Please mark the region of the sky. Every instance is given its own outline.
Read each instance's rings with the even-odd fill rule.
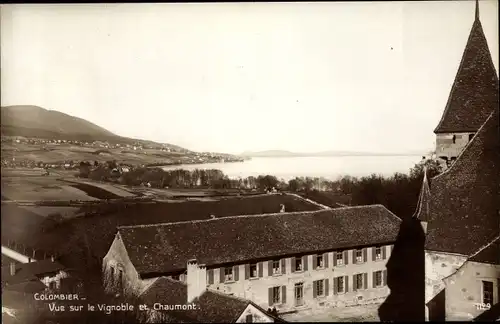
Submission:
[[[433,132],[443,112],[474,18],[475,1],[355,2],[319,3],[227,3],[113,4],[31,5],[13,4],[1,6],[1,105],[36,105],[86,119],[118,135],[175,144],[192,150],[234,153],[275,149],[302,152],[338,150],[385,152],[429,151],[436,141]],[[480,18],[498,74],[498,1],[480,0]]]

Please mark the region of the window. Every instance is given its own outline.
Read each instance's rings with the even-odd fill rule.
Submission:
[[[375,260],[381,260],[382,258],[382,248],[380,247],[376,247],[375,250]]]
[[[272,292],[272,303],[275,304],[279,304],[281,301],[281,287],[273,287]]]
[[[339,293],[343,293],[345,292],[344,277],[342,276],[343,277],[339,277],[335,278],[335,282],[336,292]]]
[[[363,251],[360,249],[356,250],[355,249],[356,263],[362,263],[363,261]]]
[[[487,281],[482,281],[483,285],[483,304],[486,304],[493,305],[493,282]]]
[[[316,296],[321,297],[319,296],[324,296],[325,293],[324,288],[324,280],[318,280],[314,282],[316,291]]]
[[[471,141],[474,136],[473,132],[472,134],[469,134],[469,141]]]
[[[344,253],[343,251],[340,251],[336,253],[336,261],[337,265],[343,265],[344,263],[343,257]]]
[[[294,285],[295,295],[295,304],[296,306],[300,306],[303,305],[303,283],[298,283]]]
[[[172,278],[173,280],[180,281],[180,275],[173,275]]]
[[[323,268],[324,266],[324,261],[323,256],[324,255],[320,254],[316,256],[316,267],[319,268]]]
[[[111,284],[114,284],[114,275],[115,277],[114,267],[111,267],[110,270],[110,278]]]
[[[246,318],[245,322],[247,323],[251,323],[253,322],[253,318],[252,314],[248,314],[247,316],[246,314]]]
[[[118,287],[120,292],[122,292],[123,288],[123,271],[121,270],[119,270],[119,276],[118,283],[119,287]]]
[[[303,269],[303,261],[301,257],[297,257],[296,259],[295,257],[295,271],[302,271]]]
[[[257,266],[257,265],[255,262],[254,264],[250,264],[250,278],[254,278],[258,277]]]
[[[452,140],[453,144],[456,144],[456,135],[453,135]]]
[[[55,290],[57,286],[56,282],[55,281],[51,281],[49,284],[49,289],[51,290]]]
[[[233,268],[231,267],[226,267],[225,269],[224,267],[225,281],[225,282],[229,281],[233,281]]]
[[[376,271],[374,274],[374,286],[377,287],[381,287],[382,285],[382,271]]]
[[[363,289],[363,274],[356,274],[355,277],[355,281],[354,283],[356,290]]]
[[[280,264],[280,260],[274,260],[273,263],[272,267],[273,274],[279,274],[281,273]]]

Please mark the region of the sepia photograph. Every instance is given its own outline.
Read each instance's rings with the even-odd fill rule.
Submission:
[[[2,324],[214,323],[500,321],[500,144],[498,0],[453,0],[443,1],[244,2],[176,3],[0,4],[0,19]]]

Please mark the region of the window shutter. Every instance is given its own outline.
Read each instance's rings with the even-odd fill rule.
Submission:
[[[291,260],[291,271],[292,273],[295,272],[296,260],[296,259],[297,258],[293,257],[289,260]]]
[[[245,279],[249,279],[250,275],[250,266],[249,264],[245,264]]]
[[[363,257],[365,264],[367,261],[367,248],[363,248],[362,253],[363,253]]]
[[[286,274],[286,259],[281,259],[281,268],[282,274]]]
[[[329,279],[324,279],[324,283],[325,287],[324,288],[325,296],[328,296],[329,294]]]
[[[317,296],[317,281],[313,281],[313,298],[316,298]]]
[[[308,263],[309,257],[307,256],[303,256],[303,267],[304,271],[307,271],[308,269]]]
[[[208,284],[213,284],[214,282],[214,272],[213,274],[214,270],[212,269],[210,269],[207,271],[208,275]]]
[[[268,288],[268,302],[269,306],[272,306],[273,304],[273,287],[269,287],[271,288]]]
[[[333,293],[335,296],[338,292],[338,282],[336,277],[334,277],[333,280],[333,285],[332,283],[333,289]]]
[[[368,274],[366,273],[364,273],[363,277],[364,275],[363,281],[364,289],[367,289],[368,278]]]
[[[375,261],[376,259],[376,247],[372,247],[371,249],[372,253],[372,261]]]
[[[333,252],[333,265],[334,267],[337,266],[337,254],[340,252]]]
[[[317,267],[317,255],[313,255],[313,269],[314,271]]]
[[[381,248],[382,252],[382,259],[384,259],[385,261],[386,257],[386,246],[382,246]]]
[[[258,277],[263,277],[263,262],[259,262],[257,265],[258,269]]]
[[[219,269],[220,273],[220,283],[224,283],[225,279],[224,281],[225,277],[225,269],[226,268],[222,267]]]
[[[383,283],[382,283],[385,287],[387,284],[387,270],[383,270]]]
[[[358,288],[358,283],[356,279],[356,275],[353,275],[353,291],[357,291],[359,287]]]
[[[282,286],[281,297],[282,299],[281,300],[282,304],[286,304],[286,286]]]
[[[238,281],[239,279],[239,267],[238,265],[233,267],[234,277],[234,281]]]
[[[329,261],[328,256],[329,258],[329,253],[324,253],[323,255],[323,259],[324,267],[327,268],[329,267]]]
[[[268,263],[268,276],[272,276],[273,274],[273,261],[267,261]]]
[[[348,251],[349,252],[347,249],[345,252],[344,250],[344,256],[343,260],[344,258],[344,263],[345,265],[349,264],[348,255],[349,255]]]
[[[347,276],[345,276],[344,279],[345,288],[345,292],[346,294],[349,290],[349,279],[348,281],[349,277]]]
[[[377,272],[376,271],[371,274],[373,274],[372,278],[373,282],[373,288],[376,288],[376,274]]]

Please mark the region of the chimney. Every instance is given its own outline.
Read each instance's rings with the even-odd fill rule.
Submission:
[[[206,265],[204,264],[200,264],[198,267],[198,277],[199,275],[198,284],[198,297],[202,295],[206,290],[207,286],[207,272]]]
[[[199,272],[198,265],[196,259],[192,259],[187,261],[187,302],[188,304],[193,302],[198,296],[199,298]]]
[[[13,276],[16,274],[16,264],[13,262],[11,262],[10,265],[10,275]]]

